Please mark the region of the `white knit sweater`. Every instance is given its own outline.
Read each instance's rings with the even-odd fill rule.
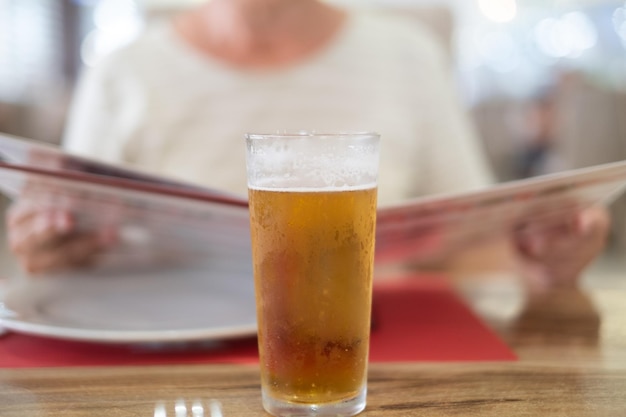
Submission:
[[[378,198],[382,205],[421,195],[472,189],[489,183],[491,178],[472,128],[457,99],[443,51],[425,30],[402,18],[361,13],[352,15],[333,43],[305,61],[278,71],[242,70],[199,54],[180,40],[169,24],[162,23],[150,28],[133,44],[107,57],[104,62],[84,74],[72,107],[64,144],[69,151],[111,162],[126,162],[144,170],[242,194],[246,193],[244,132],[268,133],[279,130],[352,131],[377,131],[383,136]]]

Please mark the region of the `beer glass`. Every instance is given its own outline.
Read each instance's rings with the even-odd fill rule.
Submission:
[[[379,136],[374,133],[321,134],[299,133],[295,134],[246,134],[247,164],[253,262],[256,295],[262,395],[264,409],[275,416],[349,416],[357,414],[365,408],[376,212],[379,150]]]

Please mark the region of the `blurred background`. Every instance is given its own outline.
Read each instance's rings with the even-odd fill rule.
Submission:
[[[375,8],[385,12],[406,14],[427,25],[447,48],[462,98],[474,120],[499,180],[508,180],[618,160],[626,159],[626,0],[331,0],[345,6]],[[151,19],[158,19],[203,0],[0,0],[0,131],[54,143],[60,142],[67,109],[76,81],[84,67],[94,65],[103,56],[133,40]],[[626,249],[626,200],[622,199],[612,208],[616,212],[612,247]]]

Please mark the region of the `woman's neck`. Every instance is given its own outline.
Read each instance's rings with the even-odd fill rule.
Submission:
[[[289,65],[306,58],[329,43],[342,26],[345,19],[345,13],[315,0],[213,0],[204,6],[180,16],[175,22],[175,28],[184,40],[206,55],[223,60],[232,65],[243,67],[277,67]]]

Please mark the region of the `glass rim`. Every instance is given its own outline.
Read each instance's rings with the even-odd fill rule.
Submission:
[[[366,137],[375,137],[379,138],[381,136],[378,132],[372,131],[351,131],[323,132],[308,131],[302,130],[304,131],[290,131],[267,133],[247,133],[244,135],[246,140],[278,139],[295,138],[324,138],[322,137],[334,138],[347,137],[345,138]]]

